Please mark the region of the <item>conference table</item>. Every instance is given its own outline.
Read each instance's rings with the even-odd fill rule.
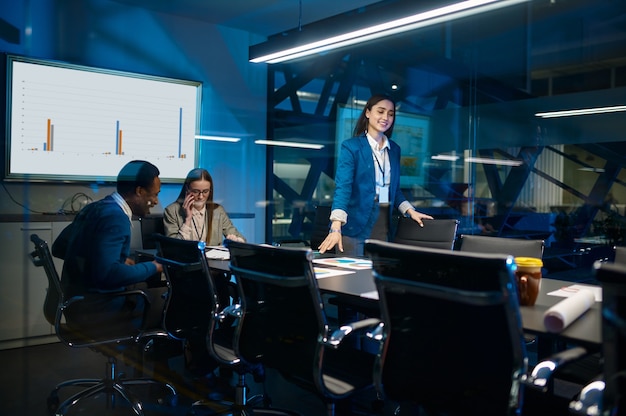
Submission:
[[[602,343],[601,312],[601,302],[597,301],[590,309],[564,329],[557,333],[549,332],[544,325],[543,316],[548,309],[565,298],[549,294],[560,289],[571,290],[573,283],[569,281],[547,278],[543,278],[539,295],[534,306],[520,306],[520,312],[524,333],[536,335],[539,343],[539,357],[547,356],[560,348],[556,345],[565,343],[582,346],[592,350],[598,350]],[[328,262],[323,264],[318,263],[317,258],[313,261],[316,272],[318,287],[323,294],[337,296],[374,312],[378,312],[378,305],[377,294],[371,267],[362,266],[357,269],[351,269],[335,266]],[[209,259],[209,266],[217,270],[229,271],[229,260],[223,260]],[[338,273],[318,273],[319,270],[335,271]],[[598,286],[587,285],[579,286],[589,286],[597,291]],[[322,256],[321,259],[332,259],[332,256]]]
[[[539,344],[539,356],[543,357],[551,354],[560,348],[559,345],[564,343],[582,346],[592,350],[598,350],[602,343],[601,314],[601,302],[596,301],[590,309],[564,329],[557,333],[548,332],[544,324],[544,314],[549,308],[566,298],[560,296],[550,295],[554,291],[564,292],[573,291],[579,286],[588,286],[594,290],[599,290],[599,286],[589,285],[579,285],[569,281],[546,278],[542,278],[540,293],[534,306],[520,306],[520,311],[524,333],[537,335]],[[357,305],[358,309],[364,309],[377,310],[377,294],[371,267],[370,269],[356,270],[349,274],[333,275],[326,277],[318,277],[317,281],[320,291],[342,297],[347,300],[349,304]],[[323,268],[329,268],[328,264],[324,264]]]

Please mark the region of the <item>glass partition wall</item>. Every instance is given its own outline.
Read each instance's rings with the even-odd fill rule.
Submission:
[[[546,240],[545,265],[549,274],[589,269],[594,260],[610,257],[613,245],[625,245],[626,163],[626,3],[621,1],[537,0],[530,2],[409,32],[308,58],[268,66],[268,137],[272,140],[304,144],[309,147],[269,146],[269,173],[268,240],[273,242],[296,239],[311,241],[316,205],[332,205],[336,159],[341,141],[350,137],[355,121],[368,98],[375,93],[385,93],[397,100],[397,115],[393,138],[402,148],[402,187],[408,199],[420,210],[439,218],[458,218],[461,222],[459,233],[534,239]],[[554,112],[587,109],[585,114]]]

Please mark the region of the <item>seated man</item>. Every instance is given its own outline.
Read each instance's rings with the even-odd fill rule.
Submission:
[[[138,284],[147,289],[146,281],[162,272],[162,265],[154,261],[135,264],[130,257],[131,219],[133,214],[141,217],[149,214],[150,208],[157,204],[160,188],[159,169],[147,161],[131,161],[122,168],[117,177],[117,191],[83,208],[72,222],[61,234],[53,244],[52,251],[54,255],[64,259],[61,282],[66,296],[112,292],[133,288]],[[95,327],[99,322],[109,326],[116,323],[125,328],[136,329],[142,324],[143,313],[146,306],[140,295],[131,297],[115,297],[87,303],[83,301],[67,311],[68,324],[77,327]],[[150,304],[148,321],[145,327],[156,327],[160,324],[163,311],[165,286],[147,290]]]

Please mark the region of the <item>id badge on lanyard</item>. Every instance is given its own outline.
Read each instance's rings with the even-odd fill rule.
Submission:
[[[378,188],[379,192],[378,197],[378,202],[381,204],[388,204],[389,202],[389,184]]]

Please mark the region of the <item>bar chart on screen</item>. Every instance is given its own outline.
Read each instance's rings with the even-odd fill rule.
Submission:
[[[183,179],[188,171],[195,166],[195,136],[198,130],[198,115],[201,84],[197,82],[176,80],[73,66],[53,65],[48,62],[28,62],[14,61],[11,68],[10,139],[10,167],[9,176],[22,174],[82,179],[114,178],[121,167],[131,160],[139,159],[148,160],[159,167],[162,178]]]

